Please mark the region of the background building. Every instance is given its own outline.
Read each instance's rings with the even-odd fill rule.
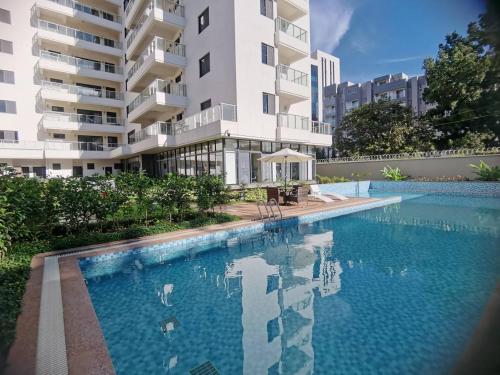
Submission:
[[[256,1],[214,0],[132,0],[125,4],[118,0],[86,0],[82,2],[65,2],[50,0],[23,1],[3,0],[0,6],[0,163],[14,166],[28,176],[80,176],[118,172],[124,169],[145,169],[152,175],[174,172],[190,175],[205,173],[224,174],[228,184],[236,184],[272,181],[283,175],[283,166],[263,163],[258,160],[262,155],[287,147],[315,156],[317,148],[331,145],[331,127],[312,114],[310,70],[317,60],[310,57],[309,4],[304,0],[264,0]],[[311,162],[289,165],[288,175],[295,179],[313,179],[315,162]],[[332,67],[334,73],[328,84],[338,81],[338,64]]]
[[[337,126],[345,115],[354,109],[366,104],[377,101],[384,98],[399,102],[412,108],[415,114],[419,116],[425,114],[429,107],[424,101],[422,97],[423,91],[426,86],[426,80],[425,76],[417,76],[409,78],[406,74],[402,73],[382,76],[362,84],[347,82],[332,85],[324,88],[324,113],[323,120],[335,126]]]

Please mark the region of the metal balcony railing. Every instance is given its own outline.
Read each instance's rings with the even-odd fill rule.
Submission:
[[[132,112],[136,108],[147,100],[151,97],[156,95],[156,93],[163,93],[176,96],[187,96],[187,89],[185,84],[168,82],[160,79],[154,81],[139,94],[128,106],[128,113]]]
[[[148,45],[144,51],[129,71],[128,74],[128,79],[130,79],[140,68],[148,57],[153,54],[158,50],[163,52],[170,53],[180,56],[185,57],[185,45],[170,41],[160,37],[155,37],[152,42]]]
[[[185,9],[183,5],[179,4],[179,2],[175,0],[151,0],[144,11],[142,15],[138,21],[136,25],[130,32],[127,36],[126,45],[128,49],[135,39],[137,35],[140,31],[146,20],[156,7],[164,12],[171,13],[177,15],[181,17],[185,17]]]
[[[43,20],[38,20],[38,28],[44,30],[54,32],[63,35],[71,37],[84,41],[96,44],[114,48],[121,48],[121,43],[115,40],[106,38],[71,28],[54,23]]]
[[[47,81],[42,81],[41,83],[42,89],[50,90],[55,91],[62,93],[71,94],[82,96],[103,98],[107,99],[122,100],[124,99],[124,93],[108,90],[98,89],[86,87],[75,85],[64,84]]]
[[[69,122],[81,124],[93,124],[102,125],[123,126],[124,124],[123,120],[111,116],[105,117],[97,115],[89,115],[85,114],[69,113],[48,111],[43,113],[43,122]]]
[[[280,31],[305,43],[309,42],[308,41],[308,34],[307,30],[305,30],[286,20],[280,17],[276,18],[276,31]]]
[[[312,133],[328,135],[332,135],[332,128],[331,124],[323,122],[316,121],[312,121]]]
[[[309,77],[306,73],[296,70],[285,65],[278,65],[276,68],[277,75],[277,79],[281,79],[300,85],[308,87],[309,85]]]
[[[297,129],[310,131],[310,118],[306,117],[295,115],[284,113],[278,113],[277,117],[278,119],[278,127],[284,127],[292,129]]]
[[[86,69],[104,72],[109,73],[120,74],[124,73],[123,72],[122,68],[118,67],[114,64],[103,62],[94,61],[56,53],[42,50],[40,53],[40,58],[46,60],[67,64],[76,67],[80,69]]]
[[[71,8],[75,10],[83,12],[96,17],[121,24],[121,20],[120,16],[95,8],[93,8],[77,1],[69,0],[49,0],[49,1]]]

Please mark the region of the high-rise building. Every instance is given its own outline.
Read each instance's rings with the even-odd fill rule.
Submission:
[[[419,116],[426,113],[430,106],[425,103],[422,96],[424,90],[427,84],[425,76],[417,76],[409,78],[407,74],[401,73],[382,76],[362,84],[347,82],[332,85],[324,88],[324,112],[323,121],[333,124],[331,126],[337,126],[346,114],[362,105],[377,101],[383,98],[389,99],[411,107],[415,114]]]
[[[243,184],[276,180],[283,172],[283,166],[259,162],[262,155],[287,147],[315,156],[317,148],[331,146],[331,127],[312,115],[310,70],[315,60],[310,57],[309,4],[308,0],[131,0],[124,4],[119,0],[41,0],[25,1],[3,0],[0,6],[0,163],[10,165],[29,176],[83,176],[141,169],[153,175],[175,172],[188,175],[207,173],[224,175],[227,184]],[[289,165],[288,175],[295,179],[313,179],[315,160],[307,163]]]

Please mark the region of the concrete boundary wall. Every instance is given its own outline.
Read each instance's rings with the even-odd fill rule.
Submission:
[[[481,160],[492,166],[500,166],[500,154],[495,155],[469,156],[457,157],[459,156],[419,159],[385,160],[356,161],[328,163],[317,163],[316,170],[317,175],[333,177],[332,176],[344,177],[352,180],[352,173],[360,173],[365,174],[364,178],[378,180],[383,178],[380,170],[389,165],[394,168],[399,167],[404,175],[412,176],[412,178],[423,177],[433,178],[441,177],[461,176],[476,180],[477,176],[469,164],[478,164]]]

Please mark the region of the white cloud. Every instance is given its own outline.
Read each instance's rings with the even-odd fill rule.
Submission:
[[[331,52],[339,45],[340,41],[349,29],[350,24],[354,9],[344,0],[310,0],[311,21],[311,39],[313,48],[323,50],[327,52]]]
[[[377,62],[380,64],[385,64],[398,63],[411,61],[418,60],[422,60],[427,56],[423,56],[419,55],[420,56],[411,56],[398,58],[388,59],[384,59]]]

